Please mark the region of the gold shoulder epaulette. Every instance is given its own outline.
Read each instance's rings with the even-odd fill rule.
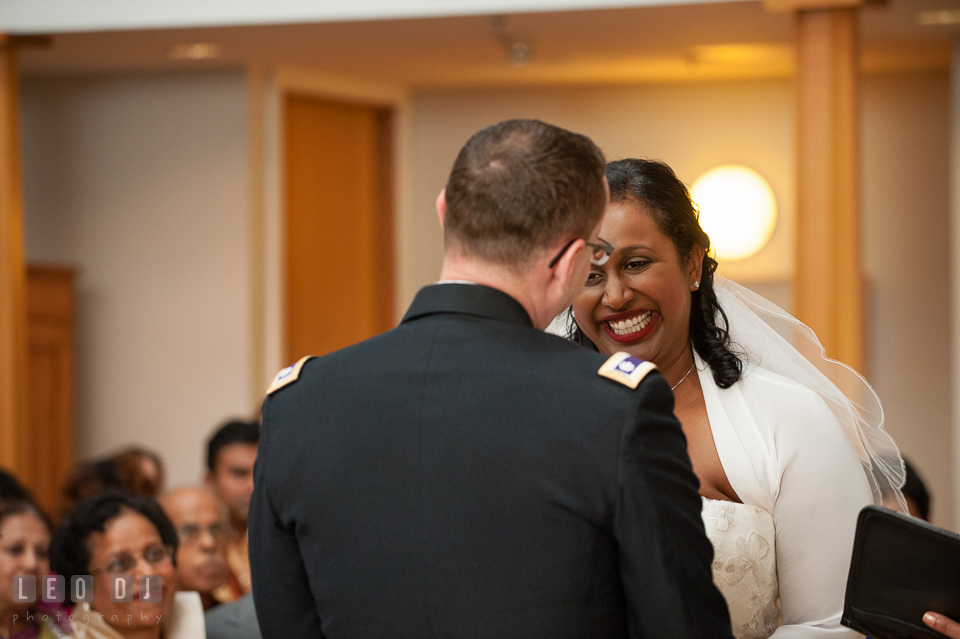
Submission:
[[[295,363],[279,371],[267,391],[268,396],[280,389],[296,381],[299,377],[302,368],[305,363],[314,356],[305,356]]]
[[[635,390],[645,376],[658,368],[651,362],[641,360],[624,352],[618,352],[611,356],[598,370],[598,374],[625,385]]]

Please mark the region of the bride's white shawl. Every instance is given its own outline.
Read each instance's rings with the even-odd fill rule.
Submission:
[[[731,485],[744,504],[759,506],[773,515],[776,536],[775,551],[783,625],[772,635],[777,638],[858,636],[839,624],[858,513],[862,507],[873,503],[871,491],[859,459],[833,412],[816,393],[777,374],[745,364],[742,380],[729,389],[718,389],[709,368],[698,357],[697,366],[711,428],[721,463]]]

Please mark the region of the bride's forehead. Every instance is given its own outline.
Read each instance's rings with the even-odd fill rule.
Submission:
[[[659,229],[647,206],[629,201],[622,201],[611,204],[607,209],[601,225],[601,236],[608,241],[614,242],[610,237],[644,237],[653,235],[665,237]]]
[[[649,209],[633,202],[626,202],[608,210],[601,227],[599,237],[613,245],[615,255],[637,251],[654,251],[665,257],[675,253],[680,260],[679,249],[674,241],[661,231]]]

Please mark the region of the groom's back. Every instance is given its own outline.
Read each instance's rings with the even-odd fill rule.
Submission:
[[[588,396],[602,358],[560,342],[558,338],[484,318],[445,316],[414,320],[383,337],[306,364],[297,383],[277,394],[266,413],[285,443],[284,468],[297,477],[274,476],[281,485],[301,481],[311,500],[278,498],[277,514],[310,534],[310,543],[300,546],[305,563],[316,578],[314,594],[327,637],[626,637],[626,618],[612,531],[620,428],[610,417],[617,412]],[[267,456],[274,432],[265,432]],[[353,363],[346,377],[341,372],[347,362]]]
[[[648,568],[654,575],[663,562],[655,555],[661,544],[656,496],[621,491],[624,440],[659,396],[661,415],[651,415],[649,426],[656,429],[669,413],[665,381],[655,374],[635,392],[596,373],[605,358],[491,312],[487,317],[457,312],[415,314],[419,305],[429,311],[432,299],[480,296],[487,307],[514,303],[502,293],[481,287],[442,285],[424,289],[402,326],[378,338],[305,364],[297,381],[269,400],[263,417],[273,425],[263,436],[260,455],[272,472],[266,487],[281,525],[302,531],[300,549],[326,637],[626,637],[628,620],[622,572],[624,524],[630,526],[632,549],[649,548]],[[651,603],[663,598],[657,618],[644,621],[672,634],[682,613],[669,582],[643,592]],[[654,515],[646,524],[635,519],[639,510]]]

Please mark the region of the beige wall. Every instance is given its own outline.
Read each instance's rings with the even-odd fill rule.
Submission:
[[[219,420],[250,411],[250,290],[247,213],[245,77],[240,71],[215,73],[30,79],[23,82],[22,99],[27,259],[78,265],[77,454],[82,458],[102,454],[136,441],[160,452],[166,460],[169,484],[193,482],[201,476],[204,440]]]
[[[949,77],[947,73],[868,76],[863,83],[862,151],[863,235],[868,341],[868,376],[882,398],[888,430],[925,481],[932,496],[933,518],[939,524],[960,529],[956,516],[951,426],[951,349],[949,211]]]

